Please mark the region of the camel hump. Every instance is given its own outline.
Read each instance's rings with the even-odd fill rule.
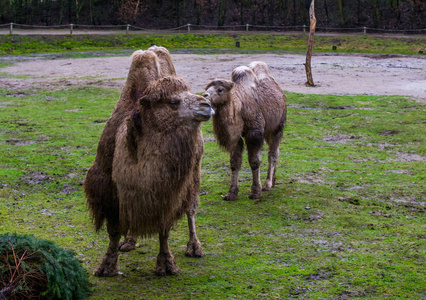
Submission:
[[[165,53],[170,54],[168,50],[164,47],[159,46],[155,45],[152,46],[147,49],[157,54],[158,56],[158,53]]]
[[[132,55],[132,60],[127,79],[126,85],[131,88],[131,90],[137,91],[137,94],[141,94],[146,87],[152,82],[157,80],[162,77],[161,74],[161,68],[160,61],[158,57],[154,52],[150,51],[136,50]]]
[[[259,61],[254,61],[249,64],[249,68],[254,72],[259,79],[262,79],[266,77],[272,77],[270,73],[270,70],[268,66],[265,62]]]
[[[176,75],[176,72],[173,64],[172,61],[170,53],[166,48],[159,46],[154,45],[149,48],[148,51],[151,51],[155,53],[159,59],[161,67],[162,76]]]
[[[240,67],[235,68],[232,73],[231,76],[232,81],[237,84],[243,84],[256,85],[256,74],[248,67],[244,66],[240,66]]]
[[[148,102],[152,104],[162,99],[169,99],[173,95],[179,94],[183,92],[190,92],[190,87],[187,81],[181,77],[171,76],[167,76],[162,78],[161,78],[156,81],[149,84],[140,100],[141,104],[147,103]]]
[[[138,50],[133,53],[131,57],[132,59],[131,69],[134,68],[151,66],[155,66],[158,67],[158,57],[155,52],[147,50],[146,51],[142,50]]]

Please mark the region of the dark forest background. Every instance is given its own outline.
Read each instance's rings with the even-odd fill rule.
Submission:
[[[65,24],[106,25],[129,24],[146,28],[158,29],[175,28],[189,23],[194,25],[221,26],[239,25],[294,26],[309,25],[308,7],[311,0],[5,0],[0,0],[0,24],[13,22],[19,24],[52,26]],[[426,29],[426,0],[316,0],[315,5],[315,12],[318,22],[317,26],[327,28],[351,28],[365,26],[373,28],[403,30]]]

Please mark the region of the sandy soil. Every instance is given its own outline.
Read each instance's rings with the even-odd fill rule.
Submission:
[[[416,56],[359,55],[317,54],[312,58],[312,68],[313,76],[316,87],[305,87],[306,78],[304,66],[305,56],[290,54],[283,55],[273,54],[246,55],[238,54],[208,55],[182,54],[172,54],[177,73],[185,78],[190,82],[193,92],[202,92],[206,83],[215,78],[224,78],[229,79],[231,72],[235,67],[248,64],[252,61],[260,60],[266,62],[270,66],[273,75],[284,90],[308,94],[321,94],[354,95],[358,94],[373,95],[404,95],[411,96],[422,102],[426,102],[426,57]],[[0,69],[0,71],[13,75],[0,78],[0,88],[11,90],[56,89],[71,86],[85,84],[114,87],[121,88],[127,75],[130,63],[130,57],[118,57],[111,57],[76,59],[61,59],[41,60],[36,58],[18,62],[11,66]]]

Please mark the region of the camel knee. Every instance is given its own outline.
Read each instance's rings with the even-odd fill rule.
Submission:
[[[253,160],[249,160],[249,163],[252,170],[256,170],[260,168],[261,160],[259,159],[255,159]]]
[[[255,129],[257,130],[252,130],[245,134],[245,140],[247,147],[247,148],[250,152],[250,149],[261,149],[263,145],[264,141],[264,134],[263,130],[259,129]]]
[[[273,163],[276,163],[278,160],[279,156],[279,152],[277,151],[272,151],[274,152],[269,152],[268,157],[269,161]]]
[[[249,164],[252,170],[256,170],[260,168],[261,160],[261,155],[260,150],[256,153],[249,153],[248,160],[249,160]]]

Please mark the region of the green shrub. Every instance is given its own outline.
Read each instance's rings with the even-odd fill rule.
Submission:
[[[89,294],[88,278],[86,270],[81,266],[79,262],[74,256],[74,252],[69,250],[63,249],[51,241],[36,238],[30,235],[6,234],[0,235],[0,284],[2,289],[0,292],[0,299],[5,296],[9,299],[20,299],[33,298],[39,296],[43,299],[83,299]]]

